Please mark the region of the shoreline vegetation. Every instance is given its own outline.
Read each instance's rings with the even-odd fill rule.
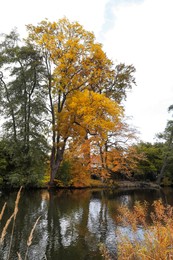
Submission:
[[[119,259],[120,260],[130,259],[128,260],[141,259],[145,260],[154,259],[166,259],[171,260],[173,255],[173,228],[172,230],[173,222],[173,207],[167,204],[165,205],[162,200],[155,200],[152,205],[152,210],[150,213],[148,210],[148,206],[147,202],[142,203],[138,201],[135,202],[132,209],[130,209],[126,206],[123,205],[118,208],[118,212],[119,214],[116,219],[117,224],[129,230],[129,234],[118,229],[118,237],[116,245],[117,247],[117,253],[116,258],[111,256],[109,251],[103,243],[100,248],[100,249],[105,260]]]
[[[25,189],[35,189],[33,190],[42,189],[54,190],[63,189],[68,189],[66,190],[75,189],[115,189],[119,190],[124,189],[128,190],[131,189],[161,189],[162,187],[162,185],[156,184],[158,183],[143,181],[117,181],[113,183],[106,183],[96,180],[92,180],[90,184],[88,185],[83,185],[74,186],[76,185],[67,186],[63,185],[59,186],[55,184],[54,186],[49,186],[49,184],[47,184],[40,186],[34,187],[36,186],[24,187],[22,188]],[[15,187],[17,188],[13,187],[0,187],[0,191],[3,190],[15,190],[19,188]]]
[[[91,189],[95,188],[106,189],[130,189],[140,188],[147,189],[159,189],[163,186],[156,183],[157,182],[145,181],[138,181],[120,180],[115,180],[117,181],[111,180],[113,179],[103,181],[99,180],[95,180],[91,179],[86,185],[83,183],[82,182],[77,184],[78,185],[62,185],[58,186],[55,180],[55,185],[50,187],[48,182],[43,188],[47,188],[49,189],[53,188],[58,189]]]
[[[160,189],[161,187],[159,184],[150,182],[142,181],[135,181],[137,182],[131,181],[116,181],[116,182],[112,184],[106,183],[100,181],[96,181],[96,182],[93,181],[89,184],[91,185],[87,185],[69,186],[56,186],[56,185],[53,187],[46,186],[43,188],[47,188],[49,189],[53,188],[58,189],[90,189],[94,188],[115,189],[126,189],[133,188],[131,189],[137,188],[141,188]]]

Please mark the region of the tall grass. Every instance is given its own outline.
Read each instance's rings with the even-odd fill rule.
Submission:
[[[33,227],[34,228],[32,228],[27,241],[27,248],[24,260],[28,259],[27,258],[29,247],[31,246],[33,238],[33,234],[37,224],[41,216],[39,216],[36,221]]]
[[[117,224],[121,226],[121,230],[117,235],[117,255],[115,259],[122,260],[151,260],[169,260],[173,259],[173,208],[169,205],[165,206],[160,199],[153,203],[152,208],[153,206],[152,212],[148,215],[148,207],[146,203],[141,204],[137,201],[132,210],[127,207],[123,206],[119,208],[119,214],[117,218]],[[113,259],[109,257],[109,252],[103,247],[102,252],[105,259]],[[123,226],[129,229],[129,233],[124,234]]]
[[[1,221],[6,207],[7,203],[5,202],[2,208],[0,215],[0,221]]]
[[[0,248],[1,248],[5,239],[7,233],[7,229],[9,228],[11,221],[12,223],[12,227],[10,235],[10,239],[7,256],[6,260],[10,260],[11,251],[14,234],[15,225],[18,211],[19,209],[19,203],[21,195],[22,187],[21,187],[18,192],[16,198],[14,208],[14,210],[10,217],[7,220],[0,234]],[[31,246],[33,238],[33,234],[37,224],[41,216],[39,217],[38,217],[30,233],[26,245],[27,243],[27,247],[24,259],[25,260],[27,259],[29,247]],[[5,202],[2,208],[0,215],[0,221],[1,221],[4,215],[5,210],[7,206],[7,203]],[[17,256],[18,256],[18,260],[22,260],[21,254],[18,252],[16,252]]]

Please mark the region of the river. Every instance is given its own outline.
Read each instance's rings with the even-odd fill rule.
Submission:
[[[116,232],[117,226],[115,221],[115,217],[117,213],[117,208],[121,205],[133,206],[135,201],[148,201],[150,206],[156,199],[161,198],[167,203],[173,205],[173,188],[165,188],[161,190],[148,190],[144,189],[138,190],[91,190],[87,189],[81,190],[58,190],[50,192],[46,190],[38,190],[22,191],[19,205],[19,209],[16,221],[10,257],[10,260],[14,260],[18,259],[17,252],[20,252],[23,260],[27,246],[27,240],[31,230],[37,218],[41,216],[34,232],[32,244],[28,251],[28,260],[42,260],[46,259],[51,260],[99,260],[103,259],[99,250],[99,244],[104,243],[110,251],[112,255],[116,253]],[[0,210],[6,200],[7,207],[0,225],[0,232],[8,218],[13,211],[16,197],[16,192],[2,192],[0,198]],[[0,260],[6,260],[9,246],[10,236],[10,226],[2,246],[0,248]]]

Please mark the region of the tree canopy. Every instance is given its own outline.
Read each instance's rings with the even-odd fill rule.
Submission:
[[[123,109],[120,105],[122,99],[126,97],[126,89],[130,89],[135,82],[133,75],[135,70],[133,66],[125,66],[123,63],[115,67],[113,63],[102,49],[102,45],[96,42],[93,33],[87,31],[77,22],[70,23],[68,19],[64,18],[56,22],[43,21],[36,26],[30,25],[27,26],[29,35],[27,40],[35,49],[41,53],[44,64],[47,71],[45,76],[47,76],[47,87],[49,91],[49,96],[52,126],[52,149],[50,162],[51,174],[51,183],[52,183],[63,159],[64,152],[69,142],[77,136],[79,139],[84,137],[89,138],[89,135],[101,135],[106,138],[108,134],[121,119]]]
[[[8,172],[6,178],[6,183],[12,183],[13,186],[21,184],[37,183],[37,179],[44,174],[44,162],[47,152],[48,147],[44,130],[46,126],[43,119],[47,113],[46,108],[46,94],[44,90],[42,76],[44,69],[41,62],[39,53],[35,51],[31,45],[25,44],[20,46],[20,40],[18,35],[14,30],[8,35],[3,35],[3,40],[0,45],[0,67],[1,71],[0,84],[0,104],[1,114],[4,118],[3,129],[3,137],[5,140],[5,147],[9,146],[8,153],[11,159],[10,161],[11,167],[8,167]]]
[[[15,172],[19,173],[23,172],[22,176],[34,176],[37,167],[44,173],[42,163],[47,161],[47,157],[50,153],[49,167],[47,169],[50,173],[50,185],[54,184],[55,176],[61,172],[64,157],[72,147],[78,147],[79,154],[76,158],[79,162],[83,156],[85,162],[80,165],[90,165],[92,156],[99,156],[103,170],[109,172],[108,159],[117,151],[121,151],[120,156],[124,156],[123,148],[120,144],[124,136],[128,139],[134,136],[124,121],[124,112],[122,101],[126,99],[127,92],[135,83],[134,73],[135,69],[133,65],[126,65],[122,63],[115,65],[106,55],[101,44],[96,41],[94,34],[86,30],[77,22],[70,22],[66,17],[55,22],[44,20],[37,25],[27,25],[28,37],[20,43],[18,34],[14,31],[4,37],[0,45],[0,64],[1,74],[0,78],[1,96],[1,113],[5,119],[3,139],[13,148],[11,153],[13,157]],[[50,152],[46,149],[50,146]]]

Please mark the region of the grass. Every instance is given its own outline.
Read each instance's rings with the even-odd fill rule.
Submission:
[[[156,200],[152,206],[153,208],[150,214],[148,212],[148,206],[146,202],[142,204],[137,201],[132,210],[125,206],[120,207],[118,211],[117,223],[120,228],[117,234],[117,255],[115,259],[122,260],[151,260],[169,260],[173,259],[173,208],[169,205],[164,205],[161,200]],[[109,253],[103,244],[101,248],[102,254],[106,260],[112,259],[109,255]],[[129,231],[125,235],[123,227],[127,227]],[[142,234],[138,231],[142,230]]]
[[[11,215],[7,220],[0,234],[0,249],[3,245],[4,241],[6,237],[7,231],[10,227],[10,223],[12,223],[12,228],[10,234],[10,240],[8,248],[8,252],[6,260],[10,260],[11,255],[11,251],[14,234],[15,225],[18,211],[19,209],[19,203],[21,195],[22,187],[21,187],[18,192],[17,195],[15,202],[14,209],[13,213]],[[39,220],[41,216],[39,217],[38,217],[30,232],[26,243],[27,247],[25,254],[23,258],[25,260],[26,260],[28,255],[29,249],[32,243],[33,239],[33,234],[35,230]],[[0,222],[2,219],[7,206],[7,202],[5,202],[2,208],[0,215]],[[16,252],[18,256],[18,260],[22,260],[21,254],[18,252]]]

